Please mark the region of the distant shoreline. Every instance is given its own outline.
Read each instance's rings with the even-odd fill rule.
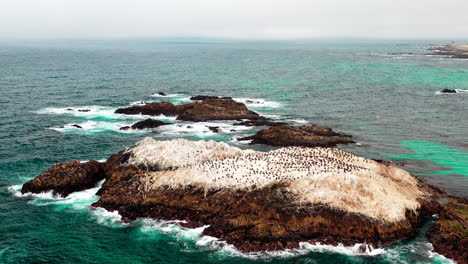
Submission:
[[[452,58],[457,58],[468,59],[468,44],[444,44],[446,45],[435,46],[428,49],[433,53],[429,53],[432,55],[437,55],[448,56]]]

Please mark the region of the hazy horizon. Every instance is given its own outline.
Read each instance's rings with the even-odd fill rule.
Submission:
[[[251,2],[243,0],[231,1],[202,0],[198,1],[179,0],[168,2],[141,0],[132,1],[116,0],[93,1],[89,0],[72,0],[68,1],[52,0],[35,1],[31,0],[5,0],[0,6],[0,39],[97,39],[146,38],[191,38],[233,40],[305,40],[346,38],[361,39],[460,39],[468,37],[468,17],[464,14],[468,7],[468,1],[450,0],[444,2],[433,0],[417,0],[409,2],[401,0],[383,0],[379,1],[367,0],[329,0],[307,1],[303,0],[281,1],[262,0]]]

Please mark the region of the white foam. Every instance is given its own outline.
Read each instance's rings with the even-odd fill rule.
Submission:
[[[89,119],[95,118],[116,119],[120,118],[120,115],[114,113],[117,108],[112,107],[100,106],[84,106],[80,107],[61,107],[63,108],[52,107],[46,108],[36,111],[36,113],[41,114],[69,115]]]
[[[286,121],[289,121],[300,124],[306,124],[310,122],[304,119],[289,119]]]
[[[103,208],[98,207],[96,208],[92,208],[91,212],[93,217],[96,221],[99,224],[114,228],[123,227],[127,226],[128,224],[123,222],[122,220],[122,216],[116,211],[111,212]]]
[[[242,98],[233,98],[235,101],[243,103],[248,107],[253,108],[277,108],[281,107],[281,104],[277,102],[264,100],[265,99],[260,99]]]
[[[134,123],[122,122],[95,121],[90,120],[83,123],[70,123],[60,127],[51,127],[50,129],[60,132],[64,133],[68,132],[77,133],[92,134],[100,132],[111,131],[122,133],[144,133],[149,131],[147,130],[135,130],[131,129],[127,130],[120,130],[121,127],[130,126]],[[76,127],[77,124],[80,127]]]
[[[190,134],[196,136],[200,138],[210,137],[219,134],[232,134],[250,130],[254,127],[242,126],[236,126],[228,123],[210,122],[199,122],[195,123],[176,123],[169,125],[161,126],[157,129],[160,135],[185,135]],[[219,132],[214,132],[209,129],[209,127],[218,127]]]
[[[104,179],[98,183],[96,187],[81,191],[72,193],[66,197],[62,197],[59,195],[53,195],[53,191],[38,193],[39,194],[32,193],[28,193],[22,194],[20,190],[21,190],[22,185],[16,185],[9,187],[9,191],[13,193],[13,195],[17,197],[28,198],[32,198],[28,203],[40,206],[51,205],[64,205],[73,207],[75,209],[80,210],[88,208],[92,203],[96,202],[100,198],[96,194],[102,185],[104,181]]]
[[[155,102],[153,101],[136,101],[129,104],[132,106],[140,106],[144,105]]]
[[[261,259],[284,258],[289,258],[308,254],[312,252],[329,252],[351,256],[371,256],[382,255],[387,251],[381,248],[374,249],[371,245],[357,244],[353,246],[344,246],[340,243],[338,246],[326,245],[320,243],[312,244],[305,242],[299,243],[299,247],[294,249],[289,249],[277,251],[266,251],[245,253],[241,252],[233,246],[214,237],[202,236],[196,242],[196,244],[199,248],[207,250],[214,250],[223,255],[234,257],[240,257],[250,259]],[[359,249],[361,245],[365,245],[366,250],[361,253]]]
[[[392,263],[413,263],[410,259],[406,260],[402,258],[402,254],[418,255],[418,258],[426,260],[426,262],[431,262],[451,264],[456,262],[443,256],[437,253],[433,252],[433,245],[426,241],[413,241],[410,243],[400,243],[391,247],[387,248],[384,255],[383,254],[383,259],[390,261]]]
[[[294,249],[289,249],[278,251],[267,251],[244,253],[240,251],[232,245],[211,236],[202,236],[203,231],[208,227],[208,225],[192,229],[182,227],[178,224],[186,222],[178,220],[172,221],[155,220],[146,218],[142,218],[135,222],[141,226],[140,229],[141,232],[149,235],[155,233],[157,234],[162,233],[168,234],[179,239],[194,241],[196,247],[202,250],[214,251],[218,254],[226,256],[247,258],[248,259],[259,259],[286,258],[309,254],[312,252],[330,252],[352,256],[373,256],[385,254],[385,250],[381,248],[375,249],[369,245],[365,245],[366,249],[363,253],[359,249],[362,244],[357,244],[353,246],[344,246],[340,244],[338,246],[326,245],[320,243],[312,244],[304,242],[300,243],[298,248]]]
[[[140,232],[147,234],[162,233],[170,235],[179,239],[189,240],[194,241],[199,239],[204,229],[208,227],[207,225],[202,227],[194,228],[185,228],[180,226],[181,223],[186,223],[186,221],[180,220],[164,221],[166,220],[156,220],[147,218],[137,219],[136,224],[141,225]]]

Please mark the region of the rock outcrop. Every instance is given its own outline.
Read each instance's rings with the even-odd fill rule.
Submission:
[[[349,136],[343,135],[335,132],[329,128],[315,125],[295,127],[293,126],[280,125],[278,126],[274,126],[270,128],[259,131],[255,135],[238,139],[239,141],[252,140],[249,144],[261,144],[273,146],[293,146],[316,147],[318,146],[323,147],[331,147],[340,144],[345,144],[354,143]]]
[[[430,55],[438,55],[447,56],[453,58],[464,59],[468,59],[468,44],[449,44],[445,45],[442,45],[429,48],[430,52],[431,51]]]
[[[431,227],[427,232],[427,236],[430,242],[433,244],[435,251],[456,261],[460,264],[468,264],[468,200],[466,199],[443,195],[439,195],[438,201],[441,205],[441,209],[439,214],[439,218]]]
[[[155,116],[155,115],[178,116],[177,120],[200,122],[200,121],[219,120],[238,120],[247,119],[252,120],[265,119],[254,112],[249,110],[248,110],[246,106],[231,99],[210,98],[202,101],[197,101],[189,104],[181,105],[175,105],[169,102],[161,102],[151,103],[140,106],[134,106],[127,108],[123,108],[117,109],[115,113],[133,115],[138,114]]]
[[[109,158],[114,169],[99,193],[102,198],[92,206],[102,207],[112,211],[117,210],[127,222],[142,217],[171,220],[185,220],[187,228],[209,225],[202,234],[213,236],[232,244],[242,251],[278,250],[297,247],[299,242],[320,242],[328,244],[342,243],[348,245],[365,242],[374,246],[408,237],[414,233],[424,218],[437,210],[438,204],[429,198],[430,189],[401,169],[391,167],[338,150],[315,148],[285,148],[266,153],[225,149],[220,156],[212,157],[208,148],[200,148],[201,152],[191,157],[187,156],[194,152],[186,145],[186,159],[180,159],[181,163],[170,160],[171,155],[150,150],[155,149],[167,151],[161,143],[147,139],[126,152],[130,157],[124,157],[122,152],[118,158]],[[115,166],[115,160],[127,160],[119,166]],[[148,165],[154,169],[147,171]]]
[[[444,89],[439,92],[441,93],[457,93],[457,91],[453,89]]]
[[[83,163],[77,160],[71,161],[71,162],[54,164],[52,168],[47,171],[43,174],[24,184],[21,190],[23,194],[28,192],[37,193],[53,191],[54,195],[60,195],[64,197],[68,196],[69,194],[73,192],[85,190],[96,186],[99,181],[105,178],[105,175],[102,164],[93,160]]]
[[[147,120],[140,121],[130,126],[121,127],[120,130],[137,129],[145,129],[156,128],[160,126],[166,125],[170,124],[162,121],[151,119],[145,119]]]
[[[436,251],[461,263],[466,263],[468,200],[447,196],[441,191],[422,182],[402,169],[332,148],[320,148],[288,147],[266,152],[239,149],[222,142],[185,140],[157,141],[147,137],[132,147],[113,155],[103,164],[92,161],[85,163],[74,162],[56,164],[53,168],[24,185],[22,192],[38,192],[52,190],[63,195],[83,189],[85,185],[92,188],[98,179],[107,178],[99,192],[100,200],[92,205],[119,212],[125,221],[131,221],[141,217],[169,220],[185,220],[184,227],[210,226],[204,229],[203,234],[216,237],[233,245],[243,252],[270,250],[279,250],[298,247],[300,242],[352,245],[356,243],[366,243],[374,247],[413,236],[426,218],[437,213],[440,217],[427,233]],[[337,135],[329,129],[313,126],[300,129],[319,135]]]

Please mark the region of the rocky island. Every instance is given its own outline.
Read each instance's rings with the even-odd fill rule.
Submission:
[[[131,221],[139,217],[170,220],[186,220],[182,225],[189,227],[198,227],[207,225],[202,234],[216,237],[233,245],[245,252],[286,249],[298,247],[300,242],[353,245],[364,242],[363,251],[412,236],[426,218],[436,214],[439,218],[427,234],[436,251],[461,263],[466,263],[468,248],[467,220],[468,200],[447,196],[441,191],[422,182],[402,169],[384,164],[333,148],[311,148],[291,146],[265,152],[238,149],[221,142],[178,139],[169,141],[157,141],[148,137],[131,147],[111,156],[106,162],[63,163],[24,185],[22,192],[33,192],[54,191],[66,196],[69,192],[61,192],[57,186],[76,185],[81,182],[82,188],[73,187],[73,191],[88,188],[104,177],[105,181],[98,193],[100,199],[93,206],[119,212],[126,221]],[[99,165],[97,170],[85,170],[86,164]],[[48,184],[57,181],[61,184]]]
[[[272,146],[293,146],[316,147],[331,147],[340,144],[345,144],[354,143],[350,138],[352,137],[350,136],[334,132],[332,129],[325,127],[315,125],[295,127],[294,126],[277,124],[267,129],[264,129],[255,134],[255,135],[238,139],[240,141],[251,140],[250,144],[262,144]]]
[[[468,59],[468,44],[445,44],[447,45],[442,45],[429,48],[430,52],[431,51],[430,55],[439,55],[451,57],[451,58]]]
[[[175,105],[170,102],[158,102],[118,109],[114,113],[132,115],[145,115],[156,116],[160,115],[171,116],[177,116],[177,120],[197,122],[215,120],[243,120],[241,119],[253,120],[266,119],[258,114],[250,110],[242,103],[237,102],[230,98],[217,98],[207,96],[194,99],[203,100],[183,105]]]

